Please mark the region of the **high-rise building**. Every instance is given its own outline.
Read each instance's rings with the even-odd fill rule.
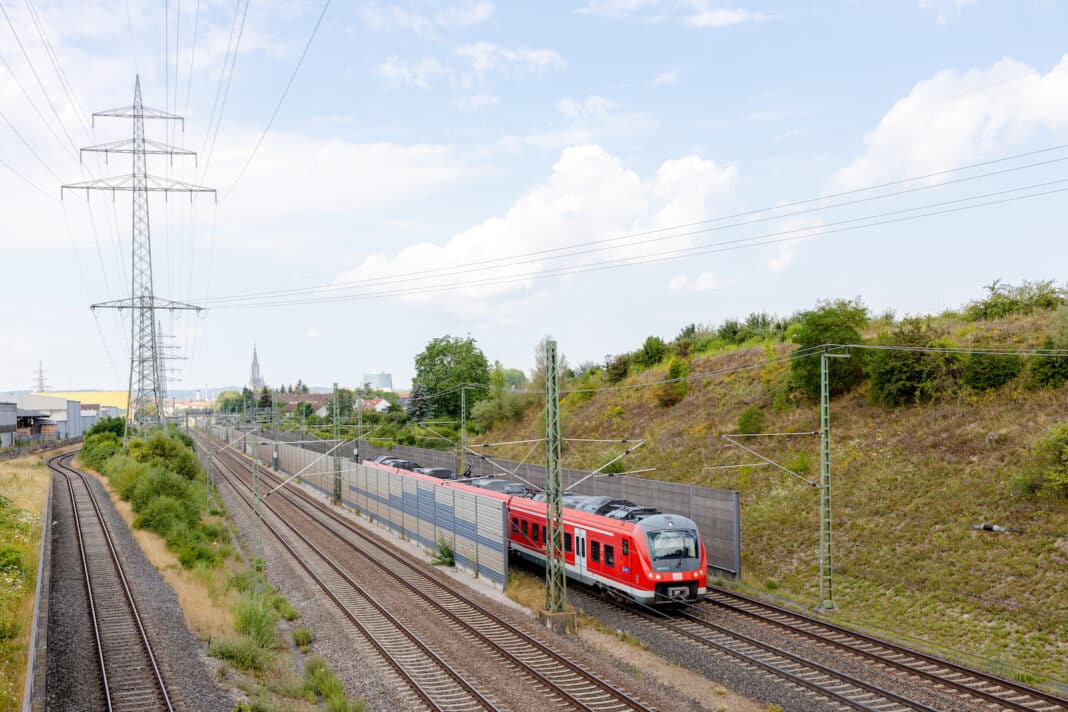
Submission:
[[[265,385],[264,379],[262,377],[260,369],[256,347],[254,343],[253,359],[251,367],[251,371],[248,386],[252,390],[257,390],[262,389]]]
[[[376,373],[364,374],[362,379],[361,384],[367,384],[371,390],[378,390],[393,391],[392,380],[391,373],[383,372]]]

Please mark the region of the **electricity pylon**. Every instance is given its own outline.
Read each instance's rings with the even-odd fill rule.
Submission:
[[[107,157],[110,153],[132,153],[132,174],[97,179],[61,186],[61,197],[65,189],[85,189],[88,200],[88,190],[107,190],[132,192],[131,297],[91,305],[91,309],[131,309],[130,371],[128,393],[127,426],[131,421],[142,422],[150,418],[162,425],[163,404],[166,397],[166,376],[155,317],[156,310],[186,310],[201,311],[203,307],[156,297],[153,291],[152,260],[148,192],[185,192],[191,194],[205,192],[215,193],[214,189],[147,174],[147,155],[196,156],[194,152],[145,139],[144,119],[178,120],[184,122],[184,117],[143,106],[139,76],[135,80],[133,105],[94,113],[93,120],[97,117],[129,118],[133,120],[133,138],[87,147],[80,150],[102,153]]]

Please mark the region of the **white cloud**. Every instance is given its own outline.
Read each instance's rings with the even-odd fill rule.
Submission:
[[[598,145],[584,145],[564,149],[549,178],[517,199],[504,215],[487,219],[440,244],[427,242],[412,245],[392,255],[382,254],[367,257],[357,268],[338,276],[337,283],[371,279],[386,275],[454,267],[477,262],[484,265],[477,272],[421,279],[420,286],[451,285],[446,291],[400,296],[403,301],[452,308],[460,312],[481,314],[501,305],[501,300],[530,290],[536,277],[561,266],[571,267],[612,259],[633,259],[655,254],[666,245],[673,249],[694,245],[692,235],[657,244],[639,240],[614,243],[598,253],[553,259],[550,254],[486,266],[486,260],[502,259],[602,239],[703,219],[719,211],[734,189],[736,169],[692,156],[665,162],[651,179],[645,181]]]
[[[747,23],[762,22],[778,18],[775,16],[738,8],[721,8],[709,9],[700,9],[685,18],[685,22],[687,26],[698,28],[722,28]]]
[[[492,73],[503,73],[517,71],[531,73],[538,73],[552,69],[560,69],[566,66],[566,62],[556,51],[549,49],[511,48],[485,41],[481,41],[456,48],[455,53],[469,61],[471,70],[480,80]]]
[[[1048,133],[1063,132],[1068,126],[1068,54],[1045,75],[1012,58],[1002,59],[987,70],[973,70],[963,73],[947,69],[917,84],[907,96],[897,101],[876,127],[865,135],[865,153],[835,175],[829,187],[831,191],[844,190],[960,165],[1002,153],[1010,148]]]
[[[389,57],[375,69],[376,73],[392,86],[406,86],[429,90],[434,80],[447,75],[451,72],[436,59],[431,57],[426,57],[414,64],[408,63],[394,54]]]
[[[737,285],[745,276],[740,274],[724,279],[712,272],[703,272],[692,280],[685,274],[679,275],[672,279],[668,286],[671,291],[684,291],[699,292],[721,290]]]
[[[943,25],[947,23],[951,13],[959,14],[964,7],[974,4],[974,0],[919,0],[919,6],[921,9],[928,10],[935,12],[938,24]]]
[[[654,115],[643,112],[633,112],[624,110],[612,99],[598,95],[589,95],[583,98],[564,98],[556,102],[556,109],[567,122],[566,126],[537,132],[523,136],[507,137],[501,141],[502,147],[515,149],[524,146],[557,149],[573,145],[603,141],[610,138],[629,139],[651,133],[659,126],[659,119]]]
[[[321,336],[321,333],[319,329],[314,327],[310,327],[305,330],[305,338],[317,338]]]
[[[456,104],[462,109],[469,111],[480,111],[493,108],[499,104],[499,98],[493,94],[483,93],[464,96],[457,99]]]
[[[778,232],[783,233],[782,237],[789,239],[764,248],[764,265],[771,274],[778,274],[786,271],[798,256],[799,244],[808,239],[807,235],[818,232],[825,222],[820,218],[806,218],[802,217],[783,220],[780,225]]]
[[[366,25],[378,30],[395,29],[409,30],[420,33],[436,29],[442,30],[471,27],[489,20],[495,14],[495,4],[486,0],[480,0],[446,7],[436,12],[429,12],[417,10],[410,6],[370,4],[364,6],[360,13]]]
[[[681,75],[678,69],[671,69],[658,73],[653,79],[651,83],[655,86],[676,84],[679,80]]]
[[[576,12],[583,14],[608,17],[621,17],[633,14],[639,11],[659,4],[660,0],[593,0]]]

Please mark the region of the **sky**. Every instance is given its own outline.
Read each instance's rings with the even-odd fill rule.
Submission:
[[[217,194],[153,196],[150,201],[155,294],[208,309],[164,315],[161,326],[174,355],[172,390],[246,382],[254,343],[267,384],[355,385],[366,372],[389,371],[399,389],[411,382],[415,355],[438,335],[471,336],[491,361],[529,371],[538,341],[550,333],[572,365],[636,348],[651,333],[670,340],[688,323],[714,324],[759,310],[786,315],[827,298],[861,298],[874,312],[925,313],[961,306],[994,281],[1067,280],[1068,136],[1068,5],[1050,0],[924,0],[816,2],[657,0],[504,3],[487,0],[379,2],[339,1],[220,0],[0,0],[0,267],[4,296],[0,303],[0,390],[30,388],[40,361],[53,389],[125,389],[129,366],[129,316],[88,306],[130,294],[131,193],[59,191],[61,185],[130,172],[129,156],[88,153],[80,163],[76,148],[130,137],[129,119],[90,118],[90,112],[130,105],[137,74],[146,105],[186,116],[185,121],[148,121],[146,136],[198,152],[198,158],[149,156],[150,173],[217,189]]]

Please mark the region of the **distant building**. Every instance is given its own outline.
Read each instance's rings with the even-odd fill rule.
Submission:
[[[18,421],[17,416],[18,409],[16,402],[0,402],[0,447],[7,447],[13,445]]]
[[[249,389],[254,391],[264,389],[265,383],[261,374],[256,347],[254,343],[253,358],[251,368],[250,378],[248,384]]]
[[[391,373],[383,372],[376,373],[364,374],[362,379],[361,384],[367,385],[370,389],[376,390],[393,391],[392,378]]]

